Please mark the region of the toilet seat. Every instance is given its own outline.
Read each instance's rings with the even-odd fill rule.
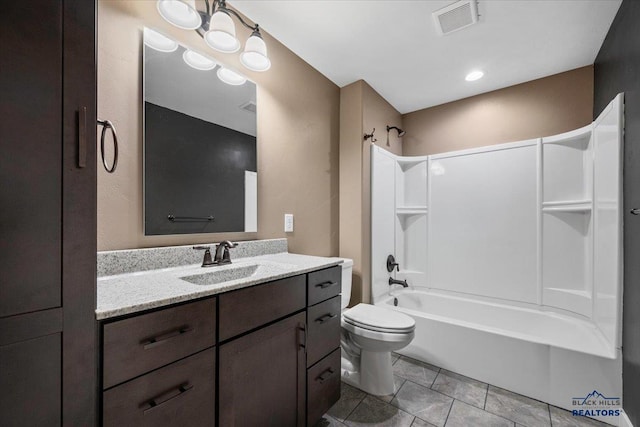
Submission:
[[[377,331],[356,326],[348,322],[343,318],[341,323],[341,327],[352,335],[353,340],[357,340],[357,337],[361,337],[387,344],[396,343],[403,343],[410,342],[415,335],[415,331],[396,333]]]
[[[343,326],[349,325],[355,328],[388,334],[407,334],[413,332],[415,328],[415,320],[409,316],[399,312],[367,304],[361,303],[344,312],[342,317],[343,321]]]

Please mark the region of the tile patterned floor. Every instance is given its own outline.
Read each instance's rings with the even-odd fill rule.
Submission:
[[[343,383],[341,398],[315,427],[355,427],[359,426],[378,427],[604,427],[608,425],[590,419],[573,417],[570,412],[472,379],[407,357],[394,355],[394,379],[397,392],[389,396],[373,396]]]

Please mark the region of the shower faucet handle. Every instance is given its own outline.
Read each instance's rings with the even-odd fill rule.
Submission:
[[[398,262],[397,264],[393,255],[389,255],[387,258],[387,271],[389,272],[393,272],[394,268],[399,272],[399,266]]]

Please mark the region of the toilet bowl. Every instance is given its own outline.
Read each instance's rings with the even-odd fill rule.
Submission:
[[[342,270],[342,314],[341,321],[342,377],[343,381],[368,393],[376,395],[387,395],[394,394],[393,372],[391,358],[391,352],[404,348],[414,339],[415,322],[413,318],[397,311],[361,303],[347,310],[351,292],[351,277],[353,265],[353,261],[349,259],[343,259]]]

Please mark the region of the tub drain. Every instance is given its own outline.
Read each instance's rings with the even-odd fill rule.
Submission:
[[[394,306],[398,306],[398,299],[394,297],[394,302],[393,300]]]

